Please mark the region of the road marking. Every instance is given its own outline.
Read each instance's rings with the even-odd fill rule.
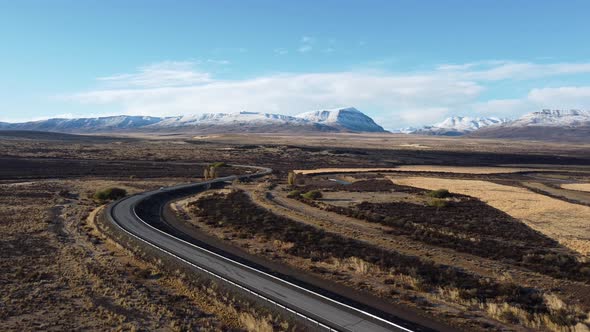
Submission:
[[[160,230],[146,222],[138,216],[135,210],[135,204],[132,204],[132,210],[135,217],[149,227],[165,236],[181,242],[227,261],[283,283],[328,301],[339,305],[348,309],[362,314],[381,322],[407,332],[414,332],[414,331],[394,323],[375,315],[365,311],[338,301],[282,279],[242,263],[236,261],[191,243]],[[202,267],[200,267],[154,244],[145,240],[126,230],[115,222],[121,229],[144,242],[188,264],[215,276],[220,279],[247,291],[272,303],[278,305],[307,319],[316,322],[330,330],[334,329],[294,311],[243,286],[238,284]],[[268,168],[255,167],[264,171],[263,172],[254,174],[238,176],[230,176],[213,180],[174,187],[167,189],[149,192],[141,194],[151,196],[158,192],[169,192],[174,190],[191,188],[192,187],[206,186],[214,183],[223,182],[228,180],[257,177],[269,174],[272,170]],[[252,166],[232,165],[239,167],[250,167]],[[120,200],[111,207],[113,207],[121,202]]]

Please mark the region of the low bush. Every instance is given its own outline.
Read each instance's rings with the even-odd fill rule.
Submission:
[[[116,200],[124,197],[128,195],[125,189],[113,187],[114,188],[109,188],[97,191],[94,195],[93,197],[98,200],[103,201],[112,200]]]
[[[303,197],[303,198],[311,200],[315,200],[319,199],[323,197],[322,193],[318,190],[313,190],[305,193],[300,196]]]
[[[399,276],[414,280],[414,289],[427,292],[440,288],[457,289],[464,300],[482,303],[506,303],[519,308],[530,314],[543,314],[549,312],[539,290],[506,283],[499,283],[451,266],[437,264],[429,260],[389,250],[337,234],[329,232],[279,216],[255,205],[245,193],[237,191],[227,195],[219,194],[204,197],[190,204],[192,213],[197,217],[210,221],[225,220],[224,227],[229,227],[240,236],[259,236],[272,243],[289,243],[284,253],[309,260],[313,262],[335,260],[358,271],[362,272],[373,266],[383,271],[389,271]]]
[[[451,193],[446,189],[439,189],[435,190],[429,191],[427,195],[434,198],[447,198],[451,196]]]
[[[215,162],[217,163],[213,163],[209,166],[215,168],[225,167],[228,165],[224,162]]]
[[[448,206],[448,202],[445,200],[437,198],[433,198],[427,202],[427,205],[431,207],[442,208],[446,207]]]
[[[290,191],[287,195],[288,198],[299,198],[301,195],[302,194],[301,191],[297,190],[292,190],[294,191]]]

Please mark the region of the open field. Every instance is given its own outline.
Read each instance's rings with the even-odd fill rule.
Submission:
[[[480,198],[488,204],[522,221],[534,229],[558,241],[567,247],[584,255],[590,254],[590,222],[590,207],[573,204],[518,188],[483,181],[465,180],[455,180],[419,177],[409,177],[392,179],[395,183],[403,185],[413,186],[432,190],[445,188],[453,192]]]
[[[527,188],[537,192],[541,194],[549,195],[555,198],[566,200],[572,203],[582,204],[590,206],[590,192],[583,191],[579,190],[573,190],[563,187],[563,184],[555,183],[545,183],[534,181],[524,181],[520,184],[526,188]]]
[[[493,167],[457,167],[445,166],[423,165],[403,165],[395,168],[325,168],[305,170],[294,170],[295,173],[304,175],[308,175],[332,173],[352,173],[375,172],[421,172],[444,173],[467,174],[500,174],[524,172],[532,172],[537,171],[540,169],[530,168]]]
[[[2,301],[0,323],[6,330],[55,329],[120,329],[172,330],[281,329],[282,317],[268,317],[257,308],[241,304],[224,294],[219,294],[157,264],[123,249],[101,231],[93,219],[102,203],[91,198],[97,190],[115,187],[134,193],[179,183],[203,180],[205,166],[218,162],[271,167],[275,172],[259,182],[234,184],[221,191],[214,191],[175,203],[179,221],[204,238],[252,256],[257,262],[346,293],[391,308],[404,307],[415,314],[467,331],[544,329],[586,331],[590,309],[590,287],[587,264],[589,207],[557,197],[558,192],[544,194],[541,189],[575,192],[559,185],[587,181],[590,146],[553,144],[542,147],[531,143],[425,138],[412,139],[381,135],[320,135],[294,141],[293,137],[262,135],[218,135],[194,138],[176,135],[149,137],[91,137],[23,134],[0,139],[0,231],[2,238]],[[300,174],[294,187],[286,183],[288,173],[293,170],[331,169],[342,174]],[[292,196],[294,189],[304,193],[318,189],[324,196],[313,200]],[[449,188],[451,197],[430,197],[429,189]],[[218,176],[245,172],[239,168],[221,167]],[[540,183],[537,193],[523,188],[523,183]]]
[[[571,183],[567,184],[562,184],[561,187],[565,189],[572,190],[581,191],[590,192],[590,183]]]

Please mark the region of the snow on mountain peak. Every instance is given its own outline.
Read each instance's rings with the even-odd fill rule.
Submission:
[[[460,116],[454,116],[449,118],[448,118],[443,121],[432,126],[433,127],[443,129],[454,130],[462,132],[464,131],[467,132],[476,130],[480,128],[503,123],[508,120],[494,117],[476,117],[476,118]]]
[[[495,117],[476,117],[456,116],[452,116],[438,123],[428,126],[426,126],[412,130],[406,129],[401,132],[416,134],[434,135],[457,136],[463,135],[482,128],[492,126],[499,125],[507,122],[509,120]]]
[[[333,125],[354,131],[381,132],[385,131],[382,127],[378,125],[369,117],[360,111],[353,107],[349,107],[347,108],[327,109],[307,112],[296,115],[295,117],[319,124]]]
[[[128,116],[124,115],[118,116],[95,118],[63,119],[51,119],[33,122],[8,124],[0,124],[0,128],[9,129],[76,132],[81,131],[99,131],[136,129],[141,130],[191,129],[205,128],[210,129],[216,127],[219,131],[228,130],[247,130],[251,131],[262,130],[308,130],[331,131],[384,132],[383,128],[376,124],[372,119],[353,107],[347,108],[308,112],[295,116],[267,113],[244,111],[232,113],[209,113],[161,118],[145,116]]]
[[[306,121],[290,116],[277,114],[241,111],[242,112],[230,113],[207,113],[196,115],[187,115],[170,118],[162,121],[151,126],[152,127],[176,127],[202,125],[219,125],[242,124],[261,124],[288,123],[301,124]]]
[[[556,110],[544,109],[544,110],[527,114],[516,120],[507,124],[506,126],[511,127],[542,126],[548,126],[552,127],[557,126],[568,126],[572,127],[586,125],[590,125],[590,111],[576,110]]]

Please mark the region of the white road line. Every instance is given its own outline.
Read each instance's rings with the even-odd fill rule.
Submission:
[[[176,237],[160,230],[146,222],[138,216],[135,210],[135,204],[132,208],[135,217],[149,227],[164,235],[210,254],[237,265],[253,271],[303,291],[361,314],[386,324],[407,332],[414,332],[414,331],[389,321],[373,314],[338,301],[295,284],[272,275],[265,272],[226,257]],[[263,298],[272,303],[277,303],[240,285],[214,273],[187,261],[168,251],[129,232],[116,223],[121,228],[126,232],[146,243],[161,250],[174,257],[180,260],[207,272],[221,279],[248,291],[258,296]],[[185,189],[191,187],[203,186],[209,184],[227,181],[228,179],[243,178],[249,178],[255,176],[261,176],[261,173],[241,176],[232,176],[184,186],[176,189]],[[265,169],[264,175],[269,173],[271,169]],[[316,320],[306,317],[306,318],[314,321]],[[331,329],[327,325],[326,328]],[[324,324],[317,322],[322,325]],[[169,192],[170,190],[165,190]],[[155,193],[150,194],[154,195]]]

